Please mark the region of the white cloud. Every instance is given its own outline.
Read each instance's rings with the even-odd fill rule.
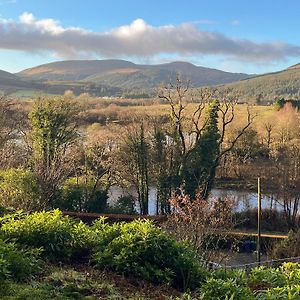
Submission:
[[[300,57],[300,46],[280,41],[269,41],[260,43],[247,39],[238,39],[229,37],[221,33],[202,30],[198,29],[193,23],[185,23],[177,26],[171,25],[156,27],[151,26],[141,19],[136,20],[129,24],[104,32],[96,32],[77,27],[64,27],[55,19],[37,19],[31,13],[25,12],[17,20],[5,19],[0,19],[0,49],[10,49],[31,52],[46,51],[57,57],[67,58],[90,57],[138,57],[142,58],[153,57],[162,53],[173,55],[194,57],[198,55],[218,55],[239,61],[268,62],[284,60],[290,57]]]

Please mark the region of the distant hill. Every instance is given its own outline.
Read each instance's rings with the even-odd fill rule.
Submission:
[[[141,95],[154,94],[154,88],[158,86],[163,82],[167,83],[175,80],[177,72],[185,79],[189,79],[194,87],[209,86],[217,86],[220,88],[233,88],[241,94],[242,101],[254,101],[260,94],[263,101],[272,101],[277,97],[296,98],[300,98],[300,64],[294,65],[282,71],[255,76],[241,73],[232,73],[194,65],[186,62],[176,62],[154,65],[149,65],[135,64],[131,62],[122,60],[70,60],[41,65],[33,68],[27,69],[16,74],[0,71],[0,90],[4,90],[10,92],[26,89],[31,89],[47,93],[62,94],[65,90],[70,89],[76,94],[87,92],[92,95],[99,96]]]
[[[232,73],[203,67],[199,67],[186,62],[178,62],[156,65],[140,65],[130,62],[122,60],[74,60],[70,61],[64,61],[51,63],[24,70],[16,75],[24,79],[44,81],[80,81],[98,84],[106,86],[121,88],[124,90],[137,89],[147,90],[158,86],[163,82],[168,82],[176,77],[176,74],[179,73],[185,78],[190,80],[195,87],[228,83],[247,78],[251,75],[240,73]]]
[[[0,91],[1,91],[5,93],[10,93],[16,91],[20,89],[27,89],[31,88],[34,84],[31,83],[23,80],[21,79],[17,76],[8,72],[0,70]]]
[[[45,64],[35,67],[24,70],[18,73],[17,75],[26,78],[37,80],[64,81],[76,81],[84,79],[91,75],[109,73],[117,70],[136,69],[136,67],[133,63],[121,60],[70,60],[68,61],[64,61]]]
[[[224,86],[233,88],[239,92],[247,101],[252,100],[254,101],[257,96],[261,94],[264,101],[269,101],[273,100],[278,97],[293,98],[300,98],[300,64],[297,64],[279,72],[269,73],[253,77],[249,79],[244,80],[226,85]]]

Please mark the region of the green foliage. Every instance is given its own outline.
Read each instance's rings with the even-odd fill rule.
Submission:
[[[78,136],[77,129],[77,121],[80,110],[80,106],[73,100],[69,97],[42,98],[38,98],[35,102],[32,110],[29,115],[29,119],[31,124],[31,133],[33,145],[33,168],[42,191],[42,197],[45,207],[49,207],[53,208],[53,202],[56,197],[60,186],[67,177],[70,172],[70,162],[72,158],[68,152],[71,146],[76,140]]]
[[[243,285],[239,284],[234,278],[225,279],[209,278],[206,283],[202,286],[201,291],[201,299],[210,300],[228,299],[233,300],[248,300],[255,299],[251,291],[247,285]]]
[[[202,133],[193,150],[191,151],[183,168],[183,174],[185,186],[185,192],[193,198],[194,198],[198,191],[203,199],[207,198],[208,194],[212,187],[215,176],[217,164],[217,159],[220,149],[219,143],[220,135],[218,127],[218,115],[220,104],[216,99],[215,101],[211,102],[207,109],[205,125]]]
[[[194,253],[186,246],[178,242],[172,237],[168,235],[161,229],[155,226],[152,222],[145,220],[140,220],[129,223],[112,224],[112,226],[105,224],[104,220],[99,220],[94,224],[94,228],[98,233],[101,241],[93,258],[98,268],[108,268],[127,275],[131,275],[156,283],[167,283],[183,289],[189,288],[193,289],[201,285],[206,274],[200,265]]]
[[[57,97],[53,98],[38,98],[35,103],[33,109],[29,115],[32,127],[32,135],[33,137],[35,154],[40,156],[46,164],[50,164],[60,151],[65,151],[65,146],[73,142],[77,135],[75,122],[79,109],[75,102],[65,98],[66,97]]]
[[[248,79],[239,81],[225,86],[220,88],[221,90],[224,89],[232,88],[238,92],[242,96],[245,101],[254,101],[259,94],[264,94],[264,102],[271,102],[275,99],[282,98],[282,97],[289,98],[298,98],[299,96],[300,79],[299,74],[300,72],[299,67],[292,69],[292,68],[278,72],[261,75]]]
[[[292,107],[299,109],[300,107],[300,101],[298,100],[286,100],[283,98],[279,98],[281,99],[277,99],[274,104],[274,108],[278,111],[281,109],[288,103],[292,105]]]
[[[286,102],[284,98],[280,98],[276,100],[274,104],[275,111],[276,110],[278,111],[283,108]]]
[[[20,244],[35,247],[40,247],[44,250],[43,254],[53,260],[66,260],[70,258],[77,257],[81,258],[83,256],[90,250],[96,239],[95,234],[91,231],[89,227],[81,222],[78,222],[68,217],[64,217],[59,210],[54,210],[47,212],[36,212],[29,215],[20,212],[12,215],[7,215],[1,218],[2,227],[1,228],[1,232],[5,238],[16,241]]]
[[[219,268],[221,269],[216,270],[213,275],[215,277],[213,278],[225,280],[230,279],[234,279],[237,284],[240,285],[246,285],[247,283],[247,278],[246,273],[244,270],[240,269],[227,270],[223,268]]]
[[[257,299],[262,300],[299,300],[300,298],[300,285],[295,285],[291,286],[277,287],[270,289],[269,289],[264,293],[260,293],[257,295]]]
[[[249,278],[249,284],[252,285],[261,285],[265,287],[272,287],[283,286],[286,282],[286,277],[282,272],[280,269],[271,268],[267,268],[262,266],[252,269]]]
[[[81,180],[77,182],[76,178],[69,178],[62,187],[60,191],[60,196],[55,202],[55,206],[62,210],[70,211],[87,212],[102,213],[106,210],[107,206],[107,201],[108,197],[107,192],[99,189],[93,190],[94,187],[91,181],[86,183]]]
[[[39,262],[38,258],[40,253],[40,249],[27,249],[19,247],[16,243],[12,242],[7,242],[1,239],[0,240],[0,280],[11,278],[18,281],[28,279],[39,271]]]
[[[266,299],[270,300],[277,299],[288,299],[293,300],[300,299],[300,264],[296,263],[285,263],[278,268],[266,268],[262,267],[256,268],[252,270],[249,279],[249,285],[255,285],[262,286],[267,289],[266,292],[262,292],[258,294],[257,299]]]
[[[103,283],[101,284],[95,281],[88,277],[85,273],[81,273],[71,269],[69,270],[58,270],[51,273],[47,278],[51,283],[54,287],[59,287],[56,292],[57,292],[68,299],[96,299],[93,295],[95,290],[99,290],[105,292],[105,288],[106,289],[110,287]],[[86,297],[92,297],[90,298],[84,298]]]
[[[122,214],[133,215],[137,214],[137,212],[135,208],[135,203],[136,199],[131,195],[126,196],[126,195],[118,198],[117,202],[111,207],[109,207],[108,211],[109,213]]]
[[[38,209],[40,206],[40,201],[41,191],[38,184],[37,180],[35,176],[30,170],[18,169],[11,169],[7,170],[0,170],[0,183],[1,205],[10,208],[28,210]]]

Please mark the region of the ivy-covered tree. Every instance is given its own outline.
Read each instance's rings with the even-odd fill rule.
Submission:
[[[80,107],[74,100],[69,97],[59,97],[49,98],[41,97],[35,100],[34,106],[29,116],[31,127],[32,146],[33,168],[41,188],[45,206],[52,206],[60,184],[68,177],[71,170],[70,161],[72,158],[70,154],[70,148],[75,142],[78,137],[77,126],[77,116],[80,111]]]
[[[246,131],[253,122],[253,118],[247,106],[246,123],[229,143],[225,143],[225,134],[229,124],[233,122],[235,115],[235,107],[237,103],[237,96],[230,90],[226,90],[222,92],[211,89],[205,88],[198,90],[191,89],[188,82],[187,84],[183,83],[179,76],[175,84],[171,84],[161,89],[159,94],[159,98],[169,103],[171,112],[171,124],[174,132],[173,136],[174,146],[180,152],[179,159],[177,161],[178,171],[175,177],[180,179],[176,187],[173,191],[174,196],[180,191],[194,199],[198,192],[202,198],[206,199],[210,192],[214,181],[216,170],[220,163],[221,158],[227,153],[232,150],[234,146],[239,139]],[[189,111],[187,107],[193,103],[193,107]]]
[[[215,176],[217,164],[217,160],[220,152],[220,144],[219,146],[220,135],[218,125],[218,113],[220,104],[218,100],[214,100],[209,104],[206,115],[205,125],[200,139],[198,139],[186,163],[185,171],[183,175],[184,181],[185,192],[193,198],[195,199],[196,193],[200,193],[201,197],[205,199],[212,187]]]

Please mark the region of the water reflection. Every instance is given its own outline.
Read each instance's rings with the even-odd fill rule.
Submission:
[[[221,189],[213,189],[210,196],[212,198],[222,198],[226,197],[230,198],[234,200],[236,204],[236,211],[242,211],[247,210],[253,208],[257,208],[257,193],[253,192],[241,191]],[[137,196],[133,188],[123,188],[116,186],[112,186],[109,191],[109,204],[113,206],[120,196],[132,195]],[[283,205],[278,202],[274,195],[270,195],[264,194],[262,197],[262,209],[272,209],[280,211],[283,210]],[[156,205],[157,207],[156,198],[156,190],[153,186],[149,191],[149,215],[156,215]],[[136,205],[136,209],[138,212],[138,205]]]

